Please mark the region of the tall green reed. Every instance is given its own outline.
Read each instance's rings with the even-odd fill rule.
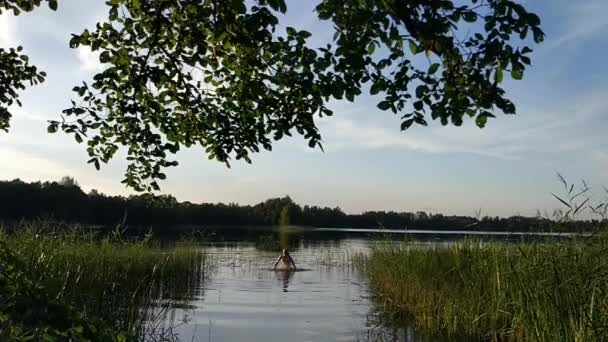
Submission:
[[[593,240],[535,243],[516,245],[497,242],[465,241],[446,247],[421,248],[403,244],[388,244],[376,247],[369,256],[359,256],[356,262],[367,275],[376,307],[396,320],[413,324],[419,329],[433,333],[443,333],[453,336],[463,335],[484,338],[529,341],[602,341],[608,339],[608,259],[606,255],[608,238],[598,237]]]
[[[193,298],[202,287],[202,283],[212,270],[213,266],[205,252],[199,248],[163,248],[149,237],[140,241],[129,241],[119,233],[100,236],[77,229],[61,230],[46,229],[42,230],[26,225],[12,234],[0,233],[0,237],[22,262],[22,267],[33,283],[42,285],[49,296],[55,300],[77,308],[83,316],[110,322],[114,330],[124,332],[139,339],[145,338],[146,328],[156,320],[163,319],[163,312],[170,310],[172,303],[187,301]]]
[[[375,247],[369,255],[357,255],[353,262],[368,277],[376,308],[397,324],[414,324],[418,329],[433,333],[442,333],[454,337],[459,335],[498,340],[533,341],[608,341],[608,236],[603,232],[608,214],[608,199],[597,202],[593,200],[590,186],[584,180],[579,187],[568,183],[562,175],[557,175],[564,188],[560,195],[552,194],[563,207],[554,211],[553,218],[556,226],[582,218],[593,218],[597,224],[597,232],[591,236],[577,237],[570,240],[531,242],[517,244],[466,240],[448,245],[424,246],[388,241]]]

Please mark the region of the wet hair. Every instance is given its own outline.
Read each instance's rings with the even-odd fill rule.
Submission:
[[[289,255],[289,253],[287,249],[285,248],[282,250],[282,254],[285,256]]]

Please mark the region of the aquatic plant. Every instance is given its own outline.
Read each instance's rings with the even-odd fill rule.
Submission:
[[[198,288],[211,269],[207,255],[201,249],[185,248],[163,248],[149,238],[139,241],[129,241],[116,234],[102,237],[76,229],[65,231],[39,230],[29,226],[10,234],[0,233],[0,237],[7,262],[11,262],[12,273],[3,275],[4,279],[13,279],[16,294],[22,292],[29,293],[31,287],[41,294],[41,301],[51,301],[55,307],[68,308],[66,312],[78,312],[77,318],[87,322],[101,322],[111,331],[135,339],[142,339],[146,333],[146,325],[155,319],[160,319],[162,311],[169,309],[173,301],[186,301],[194,295],[191,291]],[[35,330],[45,331],[56,329],[53,321],[41,321],[34,326]],[[27,325],[25,317],[18,316],[12,318],[13,326]],[[15,298],[15,306],[24,305],[25,296]],[[0,309],[4,314],[8,310],[3,300]],[[34,306],[34,310],[47,310],[43,307]],[[4,330],[8,334],[15,334],[15,330]]]
[[[279,226],[277,233],[259,235],[254,244],[256,249],[261,251],[276,252],[280,251],[285,248],[289,249],[293,249],[298,247],[302,238],[301,233],[297,231],[293,228],[289,226]]]
[[[418,329],[435,333],[439,332],[454,336],[462,335],[496,339],[506,338],[519,341],[602,341],[608,339],[608,258],[606,254],[608,237],[597,237],[592,239],[559,242],[531,243],[518,245],[495,242],[467,241],[455,243],[448,247],[416,247],[406,244],[386,244],[375,247],[369,256],[357,256],[356,263],[368,277],[376,308],[391,317],[393,321],[414,323]]]
[[[260,235],[255,242],[255,247],[257,250],[264,251],[275,252],[280,251],[281,247],[279,240],[272,234],[268,234],[266,235]]]
[[[32,281],[31,275],[25,272],[26,265],[12,250],[8,248],[4,239],[0,239],[0,339],[14,341],[53,341],[58,340],[81,341],[125,341],[130,340],[129,336],[113,329],[103,322],[90,317],[86,317],[72,306],[62,302],[51,296],[42,285]]]

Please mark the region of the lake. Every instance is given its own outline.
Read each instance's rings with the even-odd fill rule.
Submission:
[[[216,270],[197,297],[189,304],[193,307],[178,310],[174,323],[188,322],[177,327],[176,332],[184,341],[234,341],[362,341],[368,332],[368,296],[366,287],[359,275],[343,262],[347,256],[344,251],[352,251],[366,249],[364,241],[344,240],[345,241],[303,245],[291,253],[300,271],[296,272],[276,272],[268,270],[278,254],[258,251],[250,244],[241,244],[209,247],[209,253],[218,263]]]
[[[369,234],[388,232],[372,230],[364,231],[332,228],[331,232],[341,234],[338,239],[327,230],[319,229],[301,230],[295,229],[291,232],[299,239],[291,249],[291,253],[300,271],[287,273],[271,271],[271,267],[278,253],[257,250],[252,241],[227,241],[208,244],[205,248],[216,264],[215,270],[210,278],[194,291],[195,297],[183,303],[165,322],[182,341],[414,341],[439,340],[416,335],[412,328],[405,326],[396,329],[388,328],[373,312],[365,279],[351,267],[351,256],[356,253],[366,253],[374,243]],[[426,238],[416,243],[426,246],[449,242],[435,239],[437,232],[430,232]],[[242,234],[250,238],[268,233],[276,233],[275,229],[270,228]],[[516,236],[518,240],[523,237],[538,238],[539,235],[511,234],[502,236],[506,238]],[[332,239],[319,239],[319,236],[332,236]],[[451,232],[455,236],[460,236],[463,232]]]

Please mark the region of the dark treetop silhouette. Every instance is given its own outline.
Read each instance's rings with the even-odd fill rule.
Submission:
[[[378,108],[402,116],[402,131],[414,124],[426,125],[429,118],[448,124],[461,125],[465,117],[472,117],[480,128],[496,113],[515,114],[515,107],[501,87],[505,71],[518,81],[530,63],[528,42],[539,43],[544,37],[538,16],[529,12],[521,5],[509,0],[466,0],[459,6],[448,0],[318,0],[315,13],[319,20],[330,22],[335,32],[333,41],[322,48],[312,48],[308,42],[312,34],[289,26],[285,32],[278,32],[279,14],[287,11],[285,0],[108,0],[108,18],[93,29],[72,36],[70,47],[88,46],[99,53],[104,70],[74,89],[78,99],[65,111],[62,120],[49,122],[48,132],[55,132],[60,128],[80,143],[86,139],[90,162],[97,167],[111,159],[120,148],[126,149],[129,164],[123,182],[136,190],[159,189],[157,180],[166,178],[163,168],[178,165],[167,156],[183,147],[200,145],[211,158],[227,163],[232,158],[250,161],[250,153],[272,148],[271,142],[296,132],[306,138],[311,147],[321,147],[321,136],[315,124],[315,117],[333,114],[326,104],[332,99],[353,101],[366,90],[378,97]],[[27,56],[19,54],[21,49],[7,51],[0,49],[0,129],[7,130],[10,118],[9,107],[18,101],[18,90],[44,80],[45,74],[28,64]],[[0,0],[0,11],[17,15],[47,2],[52,10],[57,8],[57,0]]]
[[[159,196],[148,194],[126,197],[105,195],[94,190],[86,195],[72,178],[64,177],[61,182],[27,183],[17,180],[0,182],[0,225],[3,221],[10,225],[23,219],[27,220],[44,219],[86,224],[113,226],[119,223],[134,227],[153,228],[156,234],[179,234],[175,227],[180,225],[207,228],[211,226],[250,225],[269,225],[284,224],[287,215],[290,225],[347,228],[377,228],[381,226],[398,229],[479,230],[508,231],[592,230],[597,226],[597,222],[589,221],[570,221],[560,224],[546,218],[514,216],[509,218],[493,217],[483,217],[451,216],[422,212],[367,211],[361,214],[346,214],[339,208],[330,208],[296,204],[288,197],[270,199],[255,205],[222,204],[179,202],[176,198],[167,195]]]

